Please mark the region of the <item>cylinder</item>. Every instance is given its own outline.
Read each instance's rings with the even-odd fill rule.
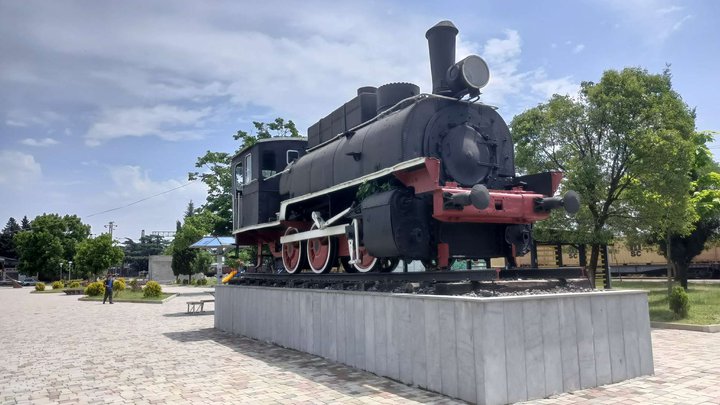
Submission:
[[[447,70],[455,64],[456,38],[458,31],[452,22],[446,20],[438,23],[426,32],[426,37],[428,41],[431,69],[433,88],[433,94],[445,94],[450,92],[449,86],[446,80]]]

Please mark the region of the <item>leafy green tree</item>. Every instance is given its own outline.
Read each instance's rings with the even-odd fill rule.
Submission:
[[[196,255],[191,264],[193,268],[193,274],[209,272],[208,271],[213,261],[213,256],[208,252],[203,250],[199,250]]]
[[[185,217],[190,217],[194,215],[196,211],[196,210],[192,201],[193,200],[189,201],[187,208],[186,207]]]
[[[26,275],[33,275],[37,274],[38,278],[43,281],[48,281],[59,278],[60,266],[63,261],[63,246],[60,240],[49,232],[43,230],[33,231],[22,231],[15,235],[14,240],[19,257],[18,268],[19,272]]]
[[[20,226],[13,217],[10,217],[6,225],[0,234],[0,256],[11,258],[17,258],[17,252],[15,248],[15,244],[13,239],[15,234],[21,231],[21,227]]]
[[[239,140],[240,144],[236,151],[232,154],[225,152],[216,152],[208,151],[196,161],[195,167],[204,171],[188,172],[189,181],[199,179],[208,186],[208,195],[205,204],[201,207],[219,216],[221,220],[213,227],[213,234],[220,235],[229,235],[232,230],[232,178],[230,166],[232,157],[246,148],[256,143],[258,139],[265,139],[273,137],[300,137],[299,133],[293,121],[286,121],[282,118],[276,118],[273,122],[267,123],[254,121],[255,133],[240,130],[233,136],[235,140]]]
[[[198,254],[198,250],[189,247],[193,244],[198,241],[203,237],[211,233],[213,229],[220,219],[217,215],[207,210],[203,210],[193,215],[186,218],[180,229],[176,234],[171,246],[172,258],[171,266],[176,277],[183,275],[188,275],[188,284],[191,280],[192,275],[197,271],[193,264]]]
[[[95,238],[87,239],[78,244],[77,251],[74,258],[75,270],[80,275],[86,278],[91,276],[96,278],[111,267],[121,264],[124,256],[123,250],[112,240],[109,234],[105,233]]]
[[[687,174],[692,163],[692,139],[694,132],[694,113],[672,88],[670,71],[666,69],[662,74],[651,74],[641,68],[626,68],[621,71],[607,70],[598,83],[583,82],[577,98],[555,95],[550,100],[515,117],[511,124],[516,146],[516,165],[528,172],[559,170],[567,174],[563,188],[575,190],[581,195],[582,209],[573,220],[556,220],[537,225],[538,231],[550,224],[576,235],[592,246],[589,268],[593,280],[599,257],[599,246],[611,240],[613,232],[630,233],[638,226],[639,217],[664,218],[661,227],[664,232],[687,233],[692,215],[675,215],[687,209],[687,193],[690,181]],[[660,179],[672,178],[673,184],[664,185]],[[669,152],[672,164],[664,162]],[[669,209],[673,216],[661,216]]]
[[[170,244],[161,235],[143,235],[137,243],[128,237],[123,244],[124,258],[124,262],[137,271],[148,271],[149,265],[149,256],[162,254]]]
[[[58,214],[43,214],[35,218],[30,224],[28,230],[24,230],[15,234],[14,241],[19,257],[18,270],[22,273],[28,275],[38,274],[42,279],[47,280],[60,277],[60,264],[74,259],[76,245],[88,237],[91,227],[82,223],[78,216],[72,215],[59,216]]]
[[[679,282],[686,291],[688,287],[688,269],[691,261],[705,249],[706,242],[718,233],[720,226],[720,171],[717,164],[712,159],[712,155],[706,144],[713,138],[709,132],[696,134],[696,149],[693,169],[690,175],[693,181],[691,186],[690,207],[696,218],[692,226],[692,231],[686,234],[675,233],[671,234],[669,240],[671,248],[670,256],[675,272],[675,281]],[[668,238],[657,238],[659,242],[660,248],[663,255],[668,256],[667,248],[668,244]]]

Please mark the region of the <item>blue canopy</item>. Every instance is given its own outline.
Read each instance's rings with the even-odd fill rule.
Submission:
[[[209,249],[231,247],[235,246],[235,241],[234,237],[224,237],[210,236],[206,236],[201,239],[190,246],[190,248],[202,248]]]

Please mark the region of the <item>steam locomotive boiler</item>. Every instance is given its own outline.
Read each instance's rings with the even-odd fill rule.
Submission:
[[[580,208],[577,195],[570,191],[563,197],[554,197],[563,175],[557,172],[516,176],[513,145],[509,128],[494,108],[477,101],[481,90],[489,81],[489,70],[483,59],[475,54],[455,62],[455,41],[458,30],[450,21],[442,21],[427,31],[433,87],[432,94],[420,94],[418,86],[408,83],[392,83],[376,87],[361,87],[355,97],[309,128],[307,140],[299,138],[273,138],[260,141],[234,157],[233,229],[237,244],[258,246],[258,256],[268,251],[289,274],[308,269],[316,273],[326,273],[341,263],[346,272],[392,271],[400,260],[422,260],[427,268],[447,268],[452,260],[504,257],[511,263],[529,250],[532,223],[547,218],[551,210],[562,207],[572,214]]]

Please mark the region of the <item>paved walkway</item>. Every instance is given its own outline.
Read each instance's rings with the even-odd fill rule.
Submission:
[[[121,303],[112,305],[77,301],[77,297],[54,294],[29,294],[30,289],[0,289],[0,404],[31,403],[242,403],[262,404],[333,403],[457,403],[450,399],[351,368],[329,362],[317,357],[244,338],[232,336],[212,329],[213,321],[212,310],[204,315],[185,315],[186,301],[197,297],[178,297],[162,305]],[[720,403],[720,335],[670,330],[653,330],[656,375],[532,402],[538,404],[619,404],[634,403],[663,404]]]

